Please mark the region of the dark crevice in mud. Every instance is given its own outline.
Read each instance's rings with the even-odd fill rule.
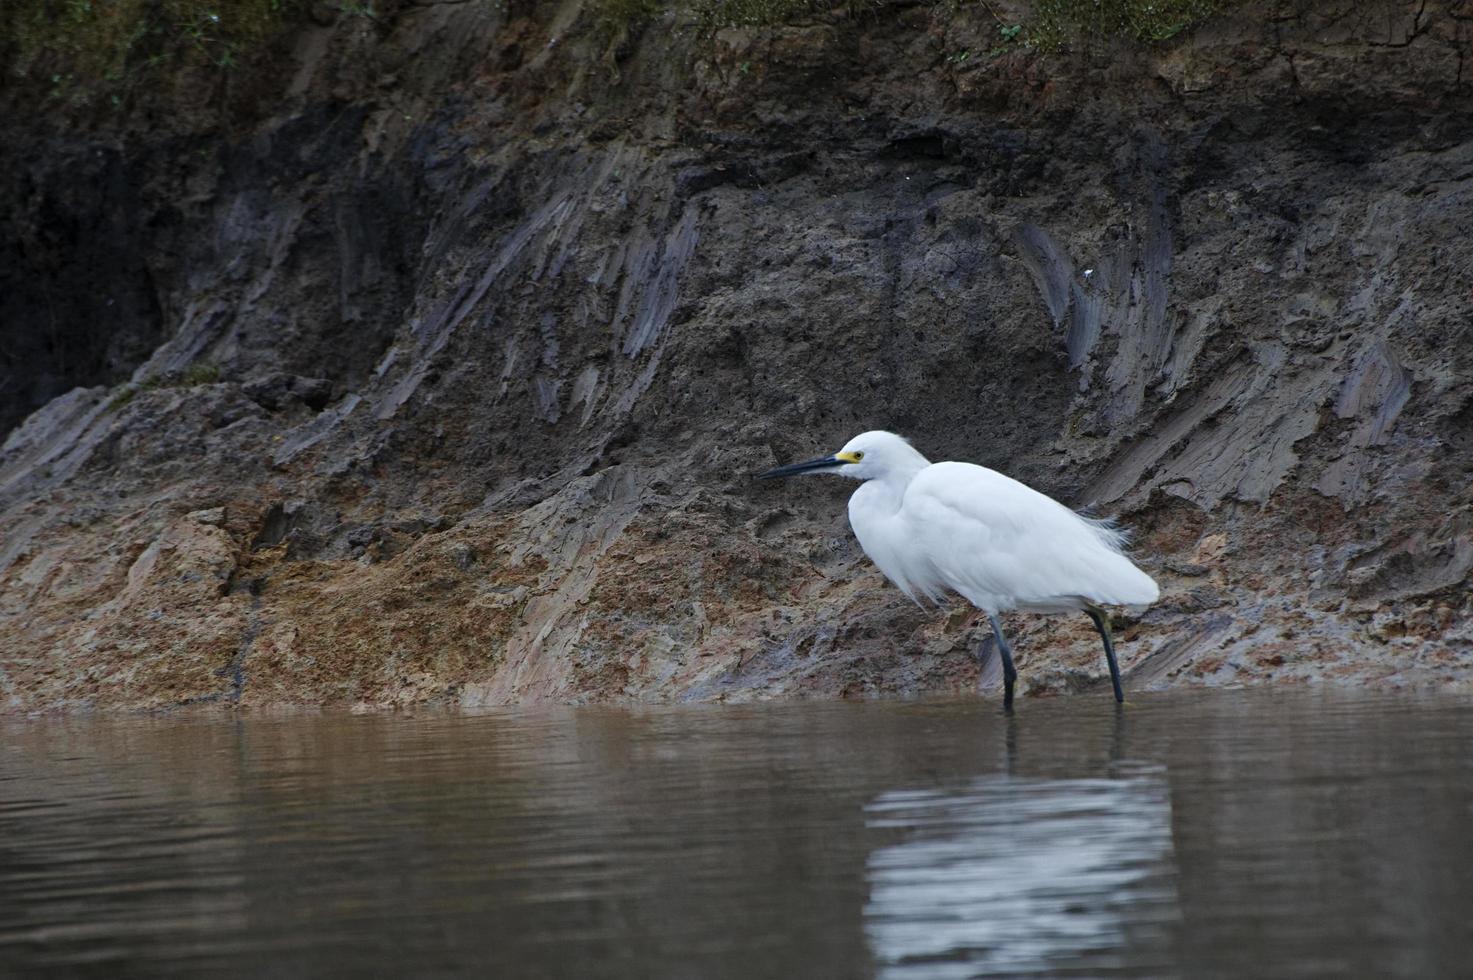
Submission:
[[[246,661],[251,648],[260,632],[262,626],[261,613],[261,598],[259,594],[253,594],[246,627],[235,655],[227,666],[224,673],[229,678],[230,686],[227,697],[232,704],[240,702],[246,686]]]
[[[90,146],[81,141],[57,139],[23,150],[14,146],[0,153],[5,173],[0,178],[0,198],[8,203],[0,212],[0,437],[31,412],[72,388],[114,384],[125,379],[166,337],[165,313],[149,255],[178,219],[176,211],[148,212],[139,185],[149,180],[150,159],[135,159],[114,147]]]
[[[294,505],[286,505],[280,502],[275,502],[267,510],[261,520],[259,529],[250,545],[252,550],[274,547],[283,543],[296,526],[299,509]]]

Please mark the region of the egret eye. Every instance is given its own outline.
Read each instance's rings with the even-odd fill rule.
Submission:
[[[853,453],[853,457],[856,462],[862,460],[865,454],[861,451],[856,451]]]

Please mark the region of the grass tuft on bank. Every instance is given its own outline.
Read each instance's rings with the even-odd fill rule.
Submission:
[[[1239,5],[1244,0],[1037,0],[1017,24],[1006,23],[988,0],[922,0],[934,6],[945,6],[959,13],[970,11],[993,19],[1018,35],[1017,40],[1033,48],[1059,50],[1082,46],[1098,40],[1122,39],[1144,44],[1166,41],[1195,27],[1225,9]],[[881,0],[668,0],[591,0],[595,20],[602,26],[629,28],[652,18],[672,4],[683,4],[702,28],[711,31],[729,27],[772,27],[840,9],[853,18],[884,16],[889,5]]]
[[[9,77],[47,86],[56,99],[79,102],[109,97],[114,104],[137,86],[189,66],[228,72],[290,22],[304,20],[311,0],[6,0],[0,4],[0,62],[7,64]],[[1170,40],[1244,0],[1038,0],[1013,23],[1004,20],[990,0],[921,0],[960,16],[975,15],[997,21],[1011,41],[1042,50],[1064,50],[1114,38],[1149,44]],[[592,21],[603,34],[626,36],[676,4],[707,33],[727,27],[767,28],[840,10],[858,21],[894,16],[905,7],[882,0],[588,0]],[[398,0],[326,0],[340,15],[378,19],[392,15]],[[479,3],[499,3],[503,0],[467,0]]]
[[[291,18],[305,10],[304,0],[11,0],[0,6],[0,50],[12,76],[45,83],[59,99],[107,93],[116,101],[127,89],[156,75],[189,64],[228,70]]]
[[[1123,39],[1145,44],[1167,41],[1199,25],[1219,13],[1239,4],[1242,0],[1036,0],[1031,16],[1024,23],[1027,40],[1033,46],[1048,49],[1070,48],[1090,39],[1104,38]]]

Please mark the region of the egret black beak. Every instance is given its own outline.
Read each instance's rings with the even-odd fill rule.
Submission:
[[[768,479],[786,477],[843,466],[849,461],[832,456],[778,467],[758,474],[757,479]]]

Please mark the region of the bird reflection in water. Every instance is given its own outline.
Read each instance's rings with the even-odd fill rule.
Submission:
[[[1008,732],[1009,775],[985,775],[950,789],[887,790],[865,806],[867,827],[902,840],[871,852],[865,869],[871,893],[865,909],[865,931],[882,976],[940,978],[1075,972],[1091,976],[1127,965],[1139,970],[1141,951],[1168,948],[1166,933],[1177,917],[1169,790],[1163,769],[1114,761],[1100,778],[1045,778],[1013,774],[1016,732]]]

